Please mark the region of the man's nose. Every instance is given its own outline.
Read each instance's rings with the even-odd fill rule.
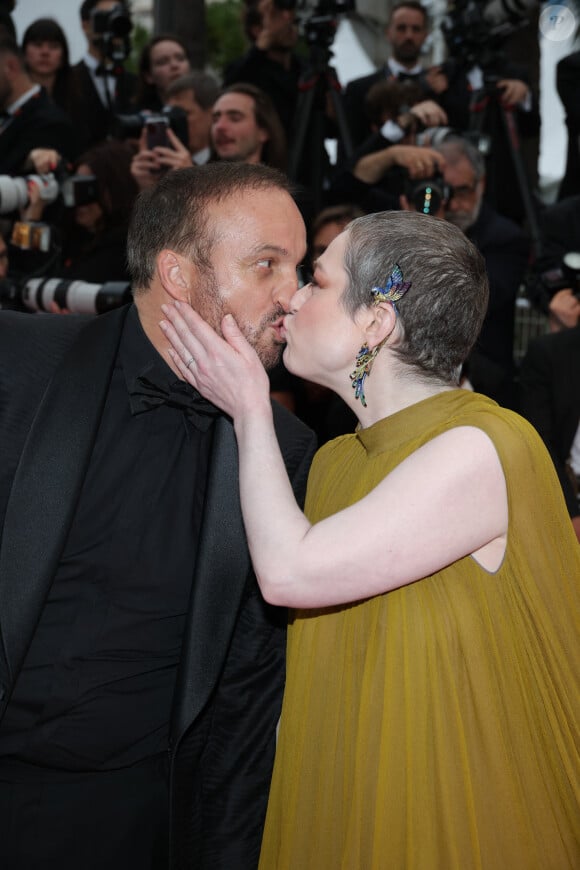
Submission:
[[[291,310],[291,303],[296,294],[298,287],[298,279],[295,272],[293,276],[289,276],[281,280],[277,285],[274,291],[273,296],[274,302],[280,305],[286,313]]]

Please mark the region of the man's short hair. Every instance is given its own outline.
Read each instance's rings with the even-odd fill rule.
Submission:
[[[211,255],[216,229],[209,225],[209,207],[235,196],[253,191],[280,190],[292,195],[293,190],[290,180],[282,173],[269,167],[241,162],[217,162],[198,167],[170,171],[152,188],[142,192],[137,199],[130,222],[127,247],[129,271],[135,293],[146,291],[155,275],[157,255],[166,248],[187,257],[203,272],[211,271]]]
[[[425,6],[415,0],[398,0],[398,2],[394,3],[390,11],[388,21],[388,26],[391,23],[394,15],[399,9],[408,8],[416,11],[422,14],[424,19],[425,25],[426,27],[428,25],[429,19],[428,11]]]
[[[454,134],[448,134],[440,144],[433,148],[443,155],[448,165],[454,165],[462,159],[466,159],[473,168],[476,184],[484,178],[486,169],[484,157],[475,144],[468,139],[462,136]]]
[[[187,91],[193,91],[196,101],[201,108],[206,111],[212,108],[220,93],[220,86],[216,78],[208,73],[195,71],[181,76],[172,82],[168,87],[166,93],[166,98],[178,95]]]
[[[457,384],[461,368],[477,338],[487,309],[489,289],[485,263],[482,256],[461,230],[444,220],[412,212],[392,211],[365,215],[348,225],[344,265],[349,279],[341,301],[352,316],[360,307],[372,304],[371,288],[384,286],[396,265],[400,266],[404,281],[411,281],[411,287],[396,304],[401,328],[401,342],[392,348],[402,362],[418,370],[424,377],[448,384]]]

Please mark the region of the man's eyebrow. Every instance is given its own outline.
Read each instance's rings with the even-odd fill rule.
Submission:
[[[271,244],[264,244],[255,247],[250,253],[251,256],[259,256],[268,253],[272,254],[273,253],[283,257],[284,256],[288,256],[289,252],[286,248]]]

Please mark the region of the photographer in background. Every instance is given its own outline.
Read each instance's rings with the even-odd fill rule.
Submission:
[[[54,148],[67,159],[74,159],[78,153],[75,149],[75,131],[72,122],[65,112],[52,102],[45,90],[33,82],[26,68],[21,51],[16,43],[10,39],[0,39],[0,113],[4,113],[0,125],[0,175],[10,175],[25,174],[28,170],[27,157],[34,148]]]
[[[168,86],[166,108],[171,107],[180,110],[184,113],[187,127],[187,148],[168,123],[166,130],[167,142],[154,145],[148,136],[148,124],[146,118],[139,142],[138,150],[131,162],[131,173],[140,190],[150,187],[157,183],[161,173],[169,169],[189,168],[192,164],[202,165],[210,160],[210,133],[212,121],[212,109],[220,91],[218,81],[208,73],[192,72],[177,79]]]
[[[63,279],[102,283],[113,281],[121,282],[129,280],[126,258],[126,244],[129,219],[138,190],[130,171],[133,150],[127,143],[111,140],[100,144],[85,152],[79,159],[72,179],[76,202],[66,208],[63,222],[60,261],[52,267],[51,274]],[[37,191],[31,190],[31,203],[23,217],[29,220],[40,220],[44,211]],[[53,165],[55,155],[45,155]],[[38,165],[42,165],[42,155],[37,155]]]
[[[224,87],[241,82],[253,84],[268,94],[280,118],[288,141],[291,139],[292,129],[298,98],[298,83],[304,66],[295,51],[298,38],[298,31],[295,18],[295,3],[291,0],[260,0],[254,7],[260,15],[260,27],[255,26],[255,42],[246,54],[231,63],[224,73]]]
[[[82,109],[75,119],[82,151],[107,138],[115,114],[131,111],[136,88],[136,76],[126,71],[122,63],[129,52],[129,36],[131,22],[125,6],[112,0],[84,0],[80,8],[81,24],[87,40],[87,52],[81,61],[73,67],[73,76],[82,95]],[[116,37],[110,27],[127,31],[125,36]],[[98,29],[94,27],[98,20]]]
[[[569,197],[544,208],[539,214],[538,220],[541,234],[541,252],[534,262],[526,284],[526,293],[531,302],[543,313],[549,316],[551,332],[576,326],[580,319],[579,277],[577,267],[575,272],[567,269],[564,260],[567,254],[580,252],[580,195]]]

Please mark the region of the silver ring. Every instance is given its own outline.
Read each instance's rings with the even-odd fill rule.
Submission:
[[[195,360],[192,356],[186,364],[186,368],[189,369],[192,364],[193,362],[194,364]]]

